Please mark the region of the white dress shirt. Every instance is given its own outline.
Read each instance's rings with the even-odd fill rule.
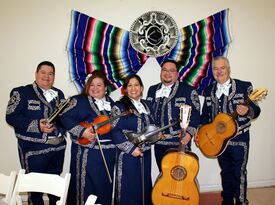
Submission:
[[[221,84],[218,83],[217,86],[216,94],[217,98],[220,98],[222,95],[223,93],[226,97],[227,96],[229,95],[229,91],[231,86],[230,79],[228,79],[225,83]]]
[[[52,100],[58,96],[58,92],[52,89],[44,90],[43,88],[43,94],[47,101],[47,102],[51,102]]]
[[[111,111],[111,106],[110,102],[106,101],[106,98],[105,97],[101,99],[95,99],[95,103],[97,106],[99,110],[100,111],[104,110],[109,111]]]
[[[167,86],[166,87],[163,83],[161,89],[157,90],[156,93],[156,98],[159,98],[164,97],[168,98],[172,89],[171,87],[174,85]]]
[[[141,100],[137,100],[131,99],[133,103],[133,104],[139,113],[140,114],[144,113],[147,114],[148,114],[144,106],[140,101]]]

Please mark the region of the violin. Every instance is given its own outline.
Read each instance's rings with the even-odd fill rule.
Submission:
[[[161,128],[159,128],[154,125],[149,125],[144,128],[140,133],[136,133],[130,132],[125,133],[126,136],[129,141],[138,146],[144,143],[146,143],[153,144],[159,140],[160,140],[160,132],[179,123],[179,121],[178,120]]]
[[[103,135],[109,133],[111,130],[111,122],[112,122],[116,119],[122,117],[120,116],[125,116],[130,114],[133,112],[130,110],[129,110],[122,112],[122,113],[111,118],[105,115],[100,115],[96,117],[92,123],[90,123],[86,121],[80,123],[80,125],[84,127],[85,128],[92,128],[92,130],[98,134]],[[78,137],[77,141],[78,139],[79,144],[84,145],[90,144],[91,141],[86,138],[82,137]]]

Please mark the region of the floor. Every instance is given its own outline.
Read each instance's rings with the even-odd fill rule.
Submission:
[[[275,200],[273,198],[275,195],[275,187],[267,187],[263,188],[254,188],[248,189],[248,194],[247,192],[249,203],[249,204],[254,205],[270,205],[275,204]],[[202,193],[200,197],[200,205],[220,205],[221,203],[221,198],[220,193],[215,192],[211,192],[209,193]]]
[[[254,188],[248,189],[248,196],[249,204],[252,205],[270,205],[275,204],[275,200],[273,198],[275,195],[275,187],[267,187],[263,188]],[[219,205],[221,204],[221,200],[220,193],[216,192],[211,192],[209,193],[202,193],[200,197],[200,205]],[[27,205],[26,201],[23,205]],[[44,204],[47,205],[47,204],[48,203]]]

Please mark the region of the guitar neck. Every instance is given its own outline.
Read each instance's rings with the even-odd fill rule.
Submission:
[[[179,139],[180,137],[180,143],[178,147],[178,151],[181,152],[185,152],[186,145],[181,143],[181,141],[185,135],[186,134],[186,130],[185,129],[181,130],[180,135]]]

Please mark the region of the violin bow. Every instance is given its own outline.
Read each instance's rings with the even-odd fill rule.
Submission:
[[[97,132],[95,132],[97,141],[98,143],[101,154],[104,164],[106,170],[110,183],[112,183],[111,175],[110,174],[106,161],[103,151],[100,140],[99,139]]]

